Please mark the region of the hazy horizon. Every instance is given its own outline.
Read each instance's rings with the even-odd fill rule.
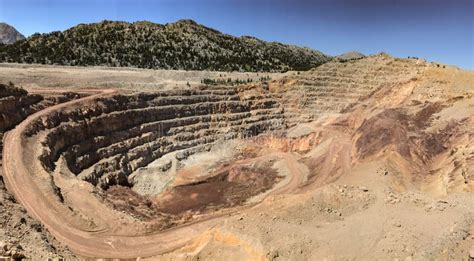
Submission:
[[[0,20],[13,26],[21,33],[28,36],[36,32],[43,33],[67,29],[81,23],[90,23],[105,20],[115,20],[132,22],[145,20],[162,24],[174,22],[181,19],[192,19],[196,22],[234,36],[250,35],[268,41],[274,41],[308,47],[330,55],[336,55],[351,51],[359,51],[365,54],[385,52],[397,57],[415,56],[432,61],[455,65],[465,69],[474,69],[474,39],[473,1],[465,0],[447,2],[438,0],[430,1],[425,0],[421,1],[393,0],[383,1],[368,0],[342,1],[289,1],[285,0],[269,1],[218,1],[214,0],[194,1],[170,1],[166,0],[156,1],[143,0],[139,1],[119,0],[92,1],[24,0],[13,1],[0,0]]]

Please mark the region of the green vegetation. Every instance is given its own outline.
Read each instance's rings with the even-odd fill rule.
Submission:
[[[68,65],[77,66],[98,66],[131,67],[159,69],[207,70],[228,71],[272,71],[307,70],[328,61],[330,57],[314,50],[279,43],[262,41],[252,37],[234,37],[200,25],[190,20],[182,20],[175,23],[163,25],[147,22],[140,22],[132,23],[107,21],[91,24],[82,24],[62,32],[53,32],[46,34],[35,34],[25,40],[18,41],[10,45],[0,45],[0,62],[11,62]]]
[[[253,79],[249,78],[246,80],[242,79],[238,79],[232,80],[232,78],[222,79],[215,79],[205,78],[201,80],[201,83],[207,85],[226,85],[230,86],[246,84],[254,82],[253,81]],[[265,82],[271,80],[271,77],[269,76],[264,76],[266,77],[262,77],[258,80],[261,82]]]

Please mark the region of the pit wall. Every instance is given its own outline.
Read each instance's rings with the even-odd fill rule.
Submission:
[[[89,104],[49,114],[32,123],[25,132],[25,137],[39,136],[42,147],[42,152],[39,158],[46,171],[51,172],[55,170],[58,159],[63,156],[70,171],[82,179],[103,189],[116,184],[129,186],[128,176],[136,170],[169,153],[176,152],[176,159],[182,160],[197,152],[207,150],[218,141],[253,136],[264,132],[286,128],[283,109],[277,100],[261,90],[251,90],[240,87],[213,87],[203,89],[160,92],[151,94],[117,95],[112,97],[96,99]]]

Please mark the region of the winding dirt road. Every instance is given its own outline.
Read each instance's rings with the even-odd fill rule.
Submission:
[[[46,196],[40,185],[35,182],[35,174],[28,167],[32,160],[24,156],[27,149],[23,145],[22,134],[27,126],[42,116],[82,103],[90,102],[99,97],[106,97],[116,94],[117,90],[102,90],[90,96],[53,106],[29,116],[14,129],[6,134],[4,138],[3,163],[4,179],[7,188],[26,209],[31,216],[37,219],[46,226],[49,231],[60,241],[64,243],[75,253],[80,256],[92,258],[128,258],[152,256],[168,252],[183,246],[194,237],[213,227],[227,217],[229,213],[223,214],[222,213],[211,216],[207,219],[175,228],[162,232],[137,236],[114,235],[109,231],[92,232],[79,229],[67,222],[54,206],[55,202]],[[269,194],[287,193],[296,189],[303,179],[299,171],[292,171],[290,182],[279,189]],[[294,160],[288,157],[283,158],[291,168]]]

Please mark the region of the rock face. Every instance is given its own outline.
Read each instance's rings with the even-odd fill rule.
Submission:
[[[92,24],[81,24],[65,31],[31,36],[25,41],[16,45],[0,47],[0,61],[11,62],[91,66],[99,65],[123,67],[123,66],[144,68],[228,71],[269,71],[306,70],[328,61],[330,57],[312,49],[305,48],[273,42],[267,42],[251,37],[234,37],[196,23],[190,20],[181,20],[177,22],[164,25],[143,21],[134,23],[106,21]]]
[[[11,84],[0,84],[0,159],[1,157],[2,140],[4,132],[5,132],[13,128],[28,116],[49,106],[70,100],[78,97],[80,95],[73,93],[67,93],[62,95],[46,97],[36,94],[28,94],[28,92],[23,89],[16,87]]]
[[[29,115],[41,110],[52,105],[68,101],[79,97],[79,95],[75,93],[67,93],[46,97],[36,94],[29,94],[24,89],[13,86],[13,84],[0,84],[0,160],[2,153],[2,140],[4,132],[5,132],[13,128]],[[1,167],[1,160],[0,165]]]
[[[24,39],[26,38],[13,27],[5,23],[0,23],[0,43],[7,44],[12,44],[20,40]]]
[[[23,89],[16,87],[11,84],[10,85],[0,84],[0,134],[14,127],[29,115],[52,105],[67,101],[78,97],[80,95],[73,93],[66,93],[55,96],[46,97],[36,94],[28,94],[28,92]]]
[[[0,167],[2,166],[3,140],[3,136],[5,132],[15,127],[19,123],[24,120],[27,116],[53,105],[71,100],[79,97],[81,95],[74,93],[67,93],[56,95],[46,96],[48,97],[36,94],[30,94],[24,89],[16,87],[12,84],[0,84]]]
[[[67,111],[52,115],[33,124],[27,132],[29,136],[34,135],[41,130],[48,130],[42,142],[44,149],[40,157],[44,167],[50,171],[55,169],[58,158],[63,155],[70,170],[81,178],[104,189],[112,185],[130,185],[127,179],[131,173],[170,152],[178,151],[175,159],[182,160],[197,152],[207,150],[216,142],[241,137],[250,137],[266,131],[285,128],[283,109],[276,99],[259,87],[220,87],[216,86],[193,90],[159,92],[151,94],[118,95],[111,98],[99,99],[91,106]]]

